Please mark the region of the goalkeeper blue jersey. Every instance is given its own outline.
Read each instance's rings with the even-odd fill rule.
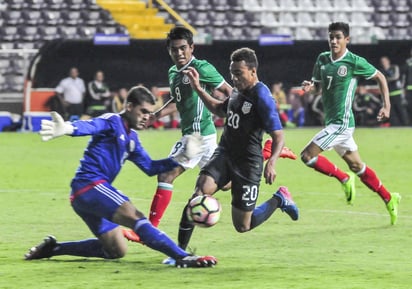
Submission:
[[[152,160],[140,143],[137,132],[128,128],[119,114],[108,113],[96,118],[89,120],[81,120],[73,122],[74,130],[71,136],[80,136],[91,135],[92,137],[88,144],[72,182],[73,192],[87,185],[94,182],[103,180],[112,183],[127,159],[135,164],[145,173],[150,176],[171,170],[179,164],[170,158],[159,160]]]

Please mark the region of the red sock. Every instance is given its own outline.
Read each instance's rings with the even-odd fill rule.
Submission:
[[[173,186],[172,184],[165,183],[159,182],[158,185],[156,192],[153,198],[151,206],[149,219],[153,226],[158,227],[158,226],[163,215],[170,202],[172,196]]]
[[[314,169],[326,175],[335,177],[337,179],[341,182],[342,182],[349,178],[349,175],[342,171],[335,165],[332,163],[325,157],[321,155],[318,155],[317,160],[313,166]]]
[[[379,195],[386,203],[390,201],[391,197],[390,193],[388,192],[379,179],[376,174],[373,170],[366,166],[364,173],[360,175],[360,177],[361,181],[373,191],[379,194]]]

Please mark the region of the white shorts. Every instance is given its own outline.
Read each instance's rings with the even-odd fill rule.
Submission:
[[[358,147],[353,138],[353,134],[355,129],[354,127],[350,128],[344,128],[340,125],[332,124],[327,126],[313,137],[311,141],[320,147],[323,151],[334,149],[341,157],[348,151],[357,151]]]
[[[217,134],[210,134],[212,135],[202,136],[202,153],[196,157],[184,162],[178,163],[185,169],[192,169],[197,165],[201,168],[207,164],[215,150],[217,146]],[[172,157],[177,154],[181,151],[185,142],[186,134],[180,140],[176,142],[171,151],[168,157]]]

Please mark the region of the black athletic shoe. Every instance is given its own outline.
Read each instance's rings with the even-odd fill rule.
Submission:
[[[46,258],[50,258],[53,254],[53,250],[57,245],[57,241],[55,237],[50,235],[45,238],[44,238],[43,242],[36,246],[31,248],[28,253],[24,254],[25,260],[30,260]]]
[[[193,268],[208,267],[212,267],[217,264],[217,260],[215,257],[211,256],[194,256],[190,255],[183,258],[179,259],[176,260],[175,266],[178,268],[187,268],[191,267]]]

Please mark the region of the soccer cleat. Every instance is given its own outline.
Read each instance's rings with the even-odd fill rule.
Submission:
[[[299,212],[298,208],[294,202],[290,193],[287,188],[288,187],[280,186],[278,190],[273,196],[280,200],[279,207],[282,211],[287,213],[290,217],[294,221],[298,220],[299,216]]]
[[[397,193],[391,193],[391,197],[390,201],[386,204],[387,209],[390,215],[391,220],[391,224],[394,225],[396,224],[398,216],[398,206],[400,202],[401,198],[401,195]]]
[[[342,188],[345,193],[347,202],[347,204],[352,205],[353,205],[355,198],[356,194],[355,181],[355,174],[351,172],[347,172],[348,176],[349,174],[349,179],[344,183],[342,183]]]
[[[57,245],[57,241],[55,237],[50,235],[45,238],[44,238],[43,242],[36,246],[31,248],[28,253],[25,254],[25,260],[32,260],[36,259],[49,258],[53,256],[53,251],[54,249]]]
[[[140,237],[132,230],[127,228],[123,228],[122,231],[123,235],[127,240],[138,243],[142,243]]]
[[[217,260],[215,257],[211,256],[197,256],[189,255],[187,256],[176,260],[175,266],[178,268],[187,268],[191,267],[193,268],[208,267],[212,267],[217,264]]]
[[[265,143],[262,152],[264,159],[265,160],[269,159],[272,153],[272,139],[269,139],[265,141]],[[279,156],[281,158],[287,158],[295,160],[297,159],[297,157],[295,153],[293,151],[286,147],[283,147],[281,152]]]
[[[176,262],[176,260],[171,257],[169,257],[165,259],[162,262],[162,264],[170,266],[175,266]]]
[[[288,158],[294,160],[298,159],[297,158],[296,154],[291,150],[287,147],[283,147],[281,152],[279,156],[279,157],[284,158]]]

